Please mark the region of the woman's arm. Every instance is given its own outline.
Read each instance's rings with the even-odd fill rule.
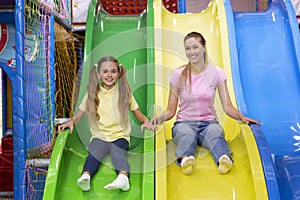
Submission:
[[[162,122],[170,120],[176,113],[178,102],[178,88],[170,84],[169,94],[168,105],[166,111],[165,111],[160,115],[159,116],[152,119],[151,122],[151,123],[155,125],[158,124],[162,123]]]
[[[79,109],[75,116],[74,116],[71,118],[70,119],[67,123],[63,124],[58,127],[58,132],[62,131],[66,128],[69,128],[70,130],[70,134],[72,134],[73,130],[75,124],[79,122],[82,118],[84,114],[84,112],[83,111]]]
[[[248,124],[250,122],[254,123],[259,125],[260,123],[258,121],[251,118],[245,116],[238,111],[233,105],[231,101],[227,86],[227,82],[225,81],[218,86],[218,90],[222,105],[224,112],[229,116],[235,119],[239,120]]]

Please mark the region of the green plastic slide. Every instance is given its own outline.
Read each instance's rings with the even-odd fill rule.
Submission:
[[[76,181],[81,176],[82,168],[86,158],[90,135],[89,128],[85,118],[78,124],[72,135],[66,130],[58,134],[51,157],[44,192],[43,200],[54,199],[127,199],[129,200],[154,199],[154,136],[153,132],[147,131],[141,132],[139,123],[131,116],[132,126],[132,132],[130,148],[128,157],[131,168],[130,177],[130,181],[131,187],[129,191],[125,192],[118,190],[109,191],[104,189],[105,185],[113,181],[117,176],[115,172],[109,155],[103,162],[98,171],[91,181],[91,190],[87,192],[83,192],[77,185]],[[102,56],[111,55],[115,57],[124,65],[127,70],[127,76],[133,93],[139,105],[142,112],[150,118],[148,111],[154,100],[154,90],[152,77],[154,77],[153,68],[153,32],[153,11],[151,7],[144,12],[140,14],[132,16],[118,16],[110,15],[103,10],[96,0],[92,0],[90,4],[86,28],[84,60],[80,82],[79,95],[76,110],[86,91],[86,87],[88,83],[90,67],[98,61]],[[148,5],[154,2],[148,1]]]

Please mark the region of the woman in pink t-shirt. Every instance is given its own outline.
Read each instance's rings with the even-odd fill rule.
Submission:
[[[206,42],[203,36],[197,32],[191,32],[184,37],[184,44],[186,55],[189,61],[187,65],[178,68],[171,74],[169,96],[167,110],[160,115],[151,120],[154,125],[161,123],[170,119],[176,114],[178,102],[180,102],[176,120],[172,129],[173,141],[177,144],[176,151],[176,163],[181,167],[184,174],[191,174],[195,163],[194,153],[198,144],[210,150],[213,158],[218,167],[218,172],[225,175],[233,165],[232,152],[227,142],[224,137],[224,133],[223,128],[219,125],[218,120],[214,106],[214,102],[216,90],[218,89],[219,94],[223,108],[226,114],[233,118],[246,123],[250,122],[259,124],[259,122],[243,115],[232,105],[226,83],[226,76],[223,70],[219,67],[208,63],[207,59]]]

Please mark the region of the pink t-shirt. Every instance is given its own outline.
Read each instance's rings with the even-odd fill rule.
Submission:
[[[226,79],[226,75],[220,67],[208,64],[207,68],[200,74],[191,74],[192,82],[191,90],[189,93],[189,81],[184,85],[183,83],[183,88],[180,93],[179,100],[179,110],[177,114],[177,121],[183,121],[187,120],[194,121],[202,121],[217,120],[216,111],[214,107],[214,102],[216,90],[219,84],[224,82]],[[173,86],[178,87],[178,81],[181,74],[185,67],[180,67],[173,72],[170,77],[170,82]]]

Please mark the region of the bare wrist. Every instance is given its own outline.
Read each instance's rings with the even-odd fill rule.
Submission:
[[[163,114],[159,116],[159,119],[161,123],[165,121],[165,118]]]
[[[243,117],[246,117],[242,114],[239,115],[239,120],[241,120],[242,122]]]

